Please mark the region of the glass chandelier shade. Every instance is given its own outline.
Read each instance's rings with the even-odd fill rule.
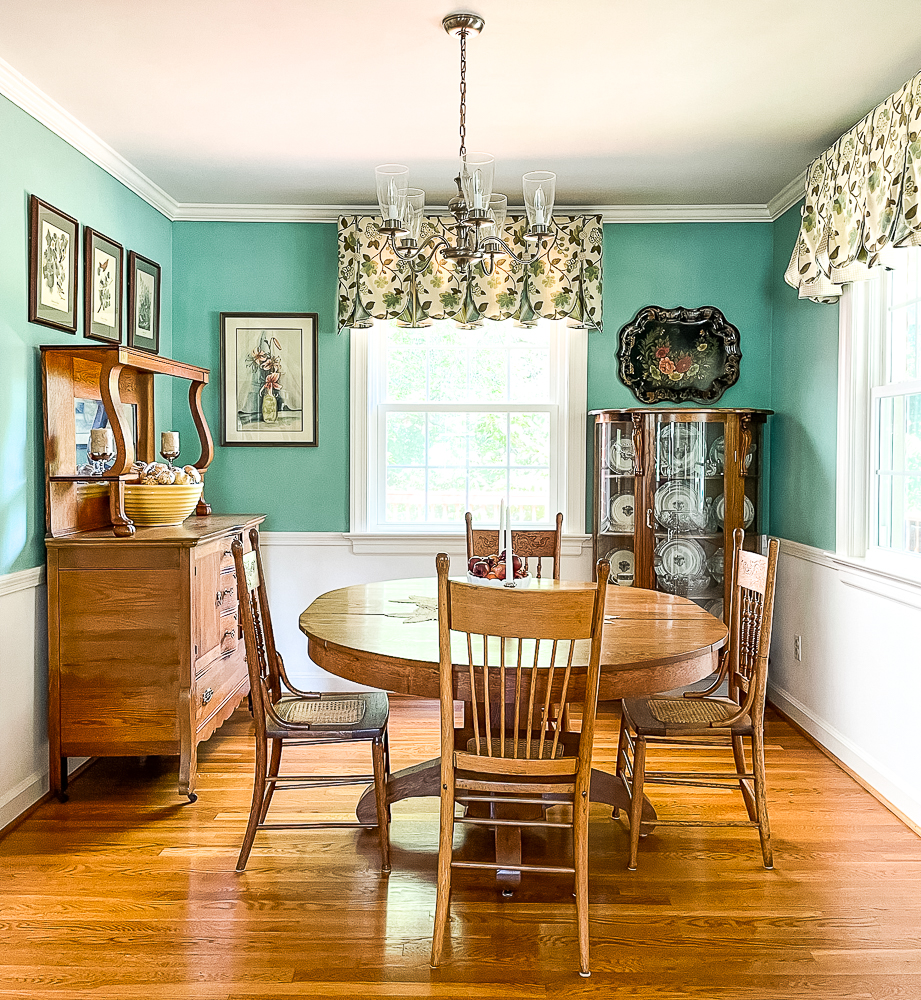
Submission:
[[[425,198],[421,189],[408,187],[409,167],[397,164],[384,164],[375,169],[378,200],[381,214],[380,232],[389,237],[390,246],[400,261],[425,268],[437,250],[443,258],[461,268],[480,261],[486,273],[491,273],[494,259],[500,253],[521,264],[534,260],[533,255],[519,256],[501,239],[508,204],[505,196],[493,193],[495,159],[490,153],[466,151],[466,40],[469,33],[478,34],[484,25],[483,18],[471,13],[459,12],[446,16],[442,23],[447,32],[459,37],[461,50],[460,169],[455,182],[459,193],[447,205],[456,220],[450,237],[431,235],[420,245]],[[523,195],[529,225],[526,238],[541,245],[554,239],[552,216],[555,193],[555,174],[549,171],[533,171],[523,176]],[[403,237],[398,247],[395,238],[398,234]]]

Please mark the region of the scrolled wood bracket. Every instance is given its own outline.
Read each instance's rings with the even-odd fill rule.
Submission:
[[[644,475],[644,462],[643,458],[645,445],[644,418],[643,414],[637,413],[631,414],[632,428],[632,439],[634,455],[634,476],[640,477]]]

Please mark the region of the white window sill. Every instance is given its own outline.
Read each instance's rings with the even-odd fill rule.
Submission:
[[[348,533],[343,536],[350,542],[352,552],[357,554],[410,555],[421,554],[433,554],[439,551],[446,551],[449,555],[466,553],[466,545],[465,534],[453,532],[394,532],[384,533]],[[561,556],[580,556],[587,545],[591,546],[592,536],[564,534],[562,538]]]
[[[865,559],[841,556],[833,556],[832,561],[839,572],[839,578],[844,584],[908,606],[921,609],[921,579],[904,575],[880,566]]]

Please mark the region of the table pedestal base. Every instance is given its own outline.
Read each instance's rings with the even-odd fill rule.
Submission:
[[[387,805],[407,798],[440,796],[440,760],[435,758],[391,774],[387,784]],[[521,862],[521,827],[499,826],[496,830],[496,863],[504,866],[496,875],[497,882],[505,888],[511,888],[520,883],[520,872],[517,867]],[[591,777],[590,800],[611,806],[615,817],[619,809],[629,813],[630,802],[622,782],[614,774],[593,768]],[[362,794],[356,809],[358,822],[372,824],[376,823],[376,809],[373,785]],[[644,832],[654,828],[657,817],[654,807],[644,795],[642,818],[643,824],[649,824]]]

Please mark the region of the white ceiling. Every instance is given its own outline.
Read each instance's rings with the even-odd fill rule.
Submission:
[[[558,173],[557,201],[562,205],[764,205],[801,172],[812,158],[921,68],[921,4],[916,0],[479,0],[469,7],[487,19],[482,35],[468,42],[467,147],[491,151],[497,158],[497,187],[520,205],[520,174],[528,169],[549,168]],[[458,144],[458,42],[440,27],[449,0],[0,0],[0,57],[179,203],[350,206],[374,203],[373,166],[391,160],[411,166],[411,182],[426,189],[428,203],[443,205],[451,194]]]

